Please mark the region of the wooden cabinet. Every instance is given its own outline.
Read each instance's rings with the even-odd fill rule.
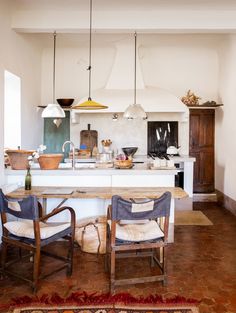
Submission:
[[[214,191],[214,148],[215,126],[215,113],[214,109],[190,109],[190,141],[189,154],[197,159],[194,166],[193,192],[198,193],[206,193]]]

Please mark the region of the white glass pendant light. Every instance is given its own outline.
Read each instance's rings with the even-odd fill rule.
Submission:
[[[133,119],[147,119],[147,115],[141,105],[136,103],[136,94],[137,90],[136,85],[136,75],[137,51],[137,34],[135,31],[134,35],[135,41],[135,45],[134,64],[134,103],[128,106],[128,107],[125,111],[123,117],[130,120]]]
[[[92,100],[91,95],[91,80],[92,68],[91,64],[92,46],[92,0],[90,0],[90,20],[89,39],[89,64],[87,69],[89,72],[89,91],[88,100],[85,101],[76,105],[72,106],[72,109],[89,110],[93,110],[104,109],[108,108],[107,106],[103,105]]]
[[[44,110],[43,109],[42,116],[44,118],[53,118],[58,119],[63,118],[65,117],[65,113],[64,111],[59,104],[56,103],[55,98],[55,69],[56,51],[56,32],[54,32],[53,35],[54,40],[53,55],[53,103],[48,104]],[[58,120],[57,123],[54,122],[58,128]]]

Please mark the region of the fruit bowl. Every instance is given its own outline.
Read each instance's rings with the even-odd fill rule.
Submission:
[[[129,160],[115,160],[114,163],[115,167],[118,168],[131,168],[133,165],[132,160],[128,159]]]

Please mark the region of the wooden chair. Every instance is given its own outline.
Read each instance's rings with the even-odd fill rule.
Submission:
[[[55,209],[49,214],[48,214],[40,218],[40,207],[36,197],[32,196],[22,199],[15,199],[9,198],[3,194],[2,190],[0,188],[0,209],[3,233],[2,236],[2,250],[1,271],[3,275],[8,274],[15,276],[31,283],[34,292],[36,292],[38,287],[39,278],[44,278],[65,268],[67,268],[67,275],[71,276],[73,267],[73,253],[74,245],[75,223],[75,211],[70,207],[63,207]],[[28,278],[17,273],[11,268],[13,263],[20,261],[21,257],[15,259],[7,262],[7,249],[10,245],[26,251],[30,252],[22,257],[29,257],[29,261],[33,259],[33,271],[32,279]],[[44,275],[40,275],[40,263],[41,253],[57,259],[63,261],[63,265],[56,269],[52,272]],[[69,248],[68,255],[65,257],[54,254],[50,251],[44,251],[43,247],[61,238],[69,240]],[[67,209],[70,213],[70,222],[66,223],[46,223],[47,219],[58,214]]]
[[[110,269],[110,290],[113,294],[115,286],[123,285],[158,281],[162,281],[163,285],[167,284],[167,278],[166,263],[167,255],[166,251],[168,239],[168,232],[171,196],[171,192],[165,192],[160,198],[153,200],[149,199],[138,203],[134,200],[130,201],[124,199],[117,195],[112,197],[112,204],[108,209],[107,245],[106,260],[105,266],[106,270]],[[158,265],[160,269],[160,274],[143,277],[141,276],[134,278],[116,279],[116,259],[127,257],[146,257],[151,256],[151,266]],[[143,273],[140,270],[140,275]]]

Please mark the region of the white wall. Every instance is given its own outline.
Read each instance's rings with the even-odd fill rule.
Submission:
[[[161,35],[139,34],[138,39],[139,54],[144,83],[148,86],[156,86],[167,90],[180,97],[186,94],[188,89],[192,89],[197,94],[202,97],[202,102],[209,100],[214,100],[218,101],[218,75],[219,69],[217,49],[222,36],[218,35],[199,35],[195,34],[189,35]],[[56,97],[70,97],[75,98],[75,102],[87,95],[88,83],[88,73],[86,70],[88,62],[88,36],[76,34],[57,34],[57,40],[56,63]],[[133,43],[133,37],[125,34],[121,35],[113,34],[94,34],[92,44],[92,90],[102,88],[105,86],[110,74],[116,53],[114,42],[129,38]],[[47,40],[47,46],[44,50],[42,61],[42,102],[46,103],[52,99],[52,74],[53,40],[52,35],[44,35]],[[125,68],[120,68],[120,80],[128,72]],[[133,68],[133,63],[129,65]]]
[[[217,50],[223,36],[217,35],[160,35],[138,34],[139,57],[145,85],[163,88],[180,97],[186,94],[187,90],[191,89],[202,98],[201,102],[212,100],[218,101],[218,89],[219,67]],[[57,34],[56,66],[56,98],[75,97],[75,103],[81,98],[88,95],[88,74],[86,70],[88,62],[88,36],[75,34]],[[147,123],[135,121],[131,122],[119,119],[116,123],[112,122],[111,114],[80,114],[80,125],[72,124],[71,131],[71,138],[78,147],[79,143],[80,130],[87,129],[87,123],[92,124],[92,128],[98,131],[99,140],[110,138],[114,143],[114,148],[130,145],[136,145],[140,147],[139,154],[145,154],[147,150]],[[133,38],[130,34],[126,35],[94,34],[92,44],[92,91],[104,87],[109,79],[115,56],[115,43],[122,40],[126,42],[128,37],[133,43]],[[52,72],[53,40],[52,36],[47,35],[47,46],[44,50],[42,62],[42,102],[45,104],[52,100]],[[179,143],[182,147],[181,153],[188,154],[188,140],[189,136],[188,123],[181,123]],[[175,115],[155,114],[149,114],[149,120],[178,120],[179,116]],[[121,67],[119,75],[121,81],[129,72],[125,67]],[[133,99],[127,99],[127,107]],[[133,68],[133,62],[129,65]],[[110,104],[112,107],[112,98]]]
[[[42,122],[39,113],[36,112],[37,105],[41,104],[40,100],[41,96],[40,92],[41,78],[41,55],[40,44],[34,39],[33,35],[27,35],[17,34],[11,30],[10,22],[11,22],[10,13],[11,15],[10,1],[6,1],[0,0],[0,27],[1,31],[0,68],[0,149],[0,168],[3,169],[3,151],[4,125],[3,120],[4,92],[4,71],[5,69],[15,74],[21,78],[22,94],[22,148],[35,148],[42,140]],[[4,183],[3,171],[0,169],[0,185]]]
[[[220,50],[220,85],[219,92],[224,105],[223,109],[216,110],[216,165],[215,169],[216,183],[216,188],[231,198],[236,200],[236,147],[235,135],[236,133],[236,122],[235,124],[236,108],[235,102],[236,96],[236,35],[230,35],[225,37]]]

